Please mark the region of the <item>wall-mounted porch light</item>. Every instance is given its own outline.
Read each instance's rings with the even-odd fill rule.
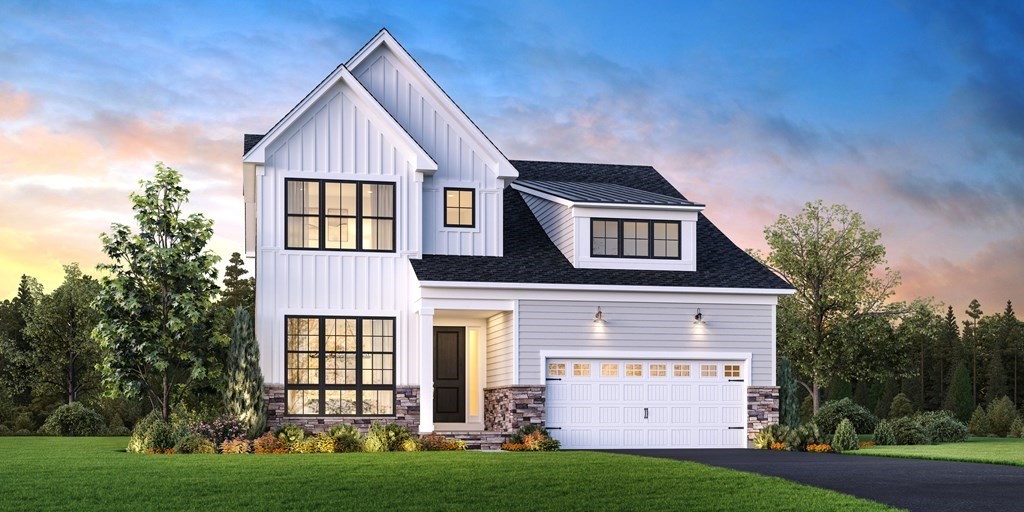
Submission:
[[[599,306],[596,311],[593,322],[596,323],[602,324],[606,322],[604,318],[603,319],[603,314],[601,309]]]
[[[700,308],[698,308],[696,313],[694,317],[694,325],[704,325],[705,323]]]

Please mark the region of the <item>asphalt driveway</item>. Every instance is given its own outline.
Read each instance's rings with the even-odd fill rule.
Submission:
[[[723,450],[612,450],[608,452],[691,461],[710,465],[783,478],[805,484],[828,489],[914,511],[999,511],[1024,510],[1024,467],[958,462],[777,451],[727,449]]]

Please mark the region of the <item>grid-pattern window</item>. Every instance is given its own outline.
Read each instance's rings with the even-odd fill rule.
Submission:
[[[395,184],[387,183],[286,179],[286,213],[285,234],[286,248],[293,249],[346,250],[356,251],[395,252]]]
[[[736,378],[741,376],[740,371],[740,365],[724,365],[723,371],[725,377],[730,378]]]
[[[701,364],[701,377],[717,377],[717,365],[711,364]]]
[[[681,259],[680,241],[681,223],[677,221],[666,221],[611,219],[591,219],[591,256],[598,257]]]
[[[394,377],[394,318],[286,317],[286,391],[287,415],[361,415],[394,415],[395,388]]]
[[[625,366],[625,377],[643,377],[643,365],[639,363],[627,363]]]
[[[601,373],[602,377],[617,377],[619,372],[619,365],[615,363],[603,363],[601,366]]]
[[[665,222],[653,221],[653,258],[678,258],[680,254],[680,223],[676,222]]]
[[[548,375],[552,377],[558,377],[566,375],[566,365],[563,363],[548,363]]]
[[[475,189],[453,188],[445,188],[444,191],[444,220],[444,227],[466,227],[470,228],[475,227]]]
[[[618,221],[610,220],[592,220],[592,254],[596,256],[605,256],[614,257],[619,255],[619,225]]]
[[[650,377],[663,377],[667,376],[667,364],[650,364]]]
[[[674,364],[673,375],[676,377],[690,377],[690,365],[686,364]]]
[[[573,376],[580,377],[589,377],[591,368],[589,363],[573,363]]]

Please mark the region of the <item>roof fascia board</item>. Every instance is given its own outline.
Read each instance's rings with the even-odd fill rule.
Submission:
[[[626,203],[611,203],[577,202],[534,189],[518,183],[513,182],[512,188],[521,192],[525,193],[553,202],[569,207],[590,208],[629,209],[652,210],[662,210],[696,212],[703,211],[705,207],[702,205],[686,206],[682,205],[657,205]]]
[[[425,288],[499,289],[524,289],[578,291],[611,291],[634,292],[677,293],[692,293],[747,295],[760,295],[783,296],[796,294],[794,289],[744,288],[701,287],[644,286],[626,285],[599,285],[577,284],[540,283],[471,282],[459,281],[420,281],[420,287]]]
[[[381,117],[385,120],[382,127],[388,130],[396,139],[405,141],[417,156],[416,171],[432,175],[438,168],[437,164],[418,143],[365,88],[344,65],[340,65],[283,118],[243,157],[243,162],[263,164],[265,160],[265,151],[280,135],[288,130],[294,122],[307,112],[309,108],[321,99],[340,81],[349,87],[357,97],[367,103]]]
[[[518,172],[501,151],[410,54],[390,33],[386,28],[382,28],[376,35],[344,64],[349,69],[355,69],[381,46],[386,46],[402,65],[412,71],[409,76],[417,80],[422,89],[428,94],[440,105],[447,110],[450,117],[468,133],[477,144],[491,152],[491,157],[496,163],[497,178],[501,179],[514,178],[518,177]]]

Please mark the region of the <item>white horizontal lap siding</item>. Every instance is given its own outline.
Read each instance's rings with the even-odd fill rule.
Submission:
[[[628,358],[630,352],[680,353],[677,358],[686,358],[685,352],[726,353],[751,353],[751,386],[772,386],[773,349],[772,344],[772,305],[676,303],[649,303],[582,301],[545,301],[521,300],[519,314],[519,353],[520,383],[541,383],[542,373],[540,354],[564,351],[596,351],[622,353],[615,358]],[[706,322],[703,327],[693,326],[693,316],[699,306]],[[593,319],[599,305],[602,310],[605,324],[596,324]]]
[[[487,378],[486,387],[507,386],[513,384],[513,315],[511,311],[500,313],[489,318],[487,322]]]
[[[570,262],[574,262],[574,221],[572,211],[566,206],[528,194],[521,193],[521,195],[549,237]]]
[[[352,72],[366,88],[438,164],[437,173],[424,179],[423,230],[424,253],[433,254],[500,256],[502,252],[501,233],[501,220],[503,182],[496,177],[495,164],[487,155],[488,150],[475,142],[468,132],[472,127],[456,120],[440,105],[435,97],[424,90],[422,71],[405,69],[386,46],[382,46],[357,66]],[[443,187],[476,188],[476,228],[445,228],[443,218]]]
[[[415,346],[409,343],[409,290],[414,279],[407,257],[420,251],[420,184],[414,179],[416,155],[412,146],[386,125],[389,121],[340,82],[267,148],[264,174],[259,176],[257,278],[257,334],[260,345],[262,370],[267,384],[282,384],[284,379],[284,316],[289,315],[357,316],[392,316],[396,318],[396,380],[400,386],[416,378],[408,364]],[[395,183],[396,253],[321,251],[285,249],[285,178],[336,179]]]

